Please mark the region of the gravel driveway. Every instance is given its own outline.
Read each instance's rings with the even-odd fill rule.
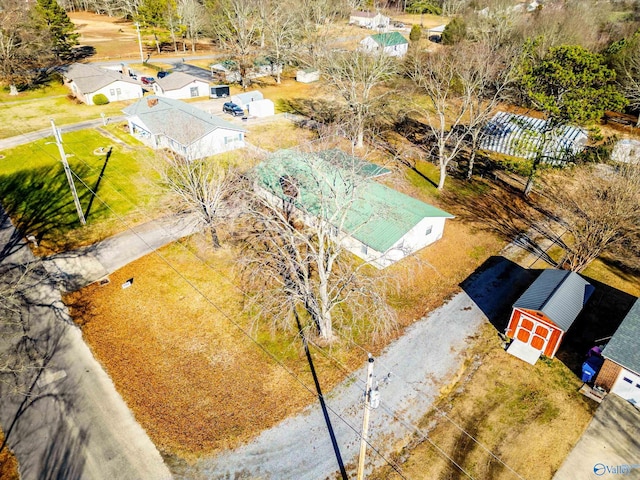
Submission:
[[[469,337],[474,335],[487,319],[503,309],[513,296],[514,284],[529,281],[522,268],[505,259],[498,259],[491,267],[467,280],[463,292],[457,294],[446,304],[414,324],[375,361],[374,379],[380,382],[381,399],[380,408],[372,411],[370,426],[370,443],[380,454],[368,449],[367,470],[382,464],[390,452],[416,430],[414,426],[428,410],[438,395],[440,388],[448,383],[462,366]],[[252,442],[236,450],[226,452],[193,465],[172,468],[176,478],[192,479],[217,478],[243,478],[315,480],[335,476],[339,468],[320,406],[315,402],[301,414],[288,419],[271,429],[264,432]],[[357,461],[362,415],[362,398],[367,370],[364,366],[325,397],[342,458],[349,471]]]

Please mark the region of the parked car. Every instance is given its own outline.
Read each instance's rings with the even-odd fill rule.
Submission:
[[[403,28],[405,26],[403,22],[398,21],[394,21],[396,22],[393,22],[393,27],[399,28]]]
[[[244,110],[239,106],[236,104],[232,102],[226,102],[223,106],[223,112],[228,113],[234,116],[244,116],[245,114]]]
[[[156,82],[154,77],[146,77],[144,76],[140,78],[143,85],[150,85]]]
[[[165,77],[171,73],[169,72],[163,71],[159,71],[161,72],[158,72],[157,77],[160,79]]]

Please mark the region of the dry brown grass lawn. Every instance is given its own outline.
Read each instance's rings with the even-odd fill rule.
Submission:
[[[81,325],[85,339],[140,422],[161,450],[187,459],[236,446],[314,401],[314,397],[241,332],[230,319],[247,328],[250,322],[241,311],[242,292],[231,284],[239,283],[233,274],[233,253],[228,248],[206,256],[207,267],[179,244],[160,251],[192,284],[184,280],[154,254],[129,265],[111,276],[111,284],[104,286],[90,286],[66,299],[77,322]],[[445,231],[444,239],[395,267],[390,273],[394,279],[390,284],[396,291],[392,299],[398,309],[402,326],[408,325],[458,290],[458,284],[501,246],[494,237],[474,233],[461,223],[452,222]],[[305,358],[298,341],[290,334],[274,335],[264,326],[250,331],[259,342],[309,386],[313,385]],[[331,346],[331,356],[340,360],[346,370],[318,352],[314,354],[323,390],[328,391],[364,362],[360,348],[351,342]],[[392,338],[370,343],[360,331],[353,334],[356,340],[374,353],[380,351]],[[202,252],[202,241],[195,237],[189,245]],[[120,288],[128,278],[134,278],[133,286],[127,289]],[[210,297],[215,306],[207,302],[193,287]]]
[[[18,469],[18,464],[16,458],[8,447],[5,447],[0,454],[0,479],[5,480],[20,480],[20,477]],[[4,440],[4,434],[2,430],[0,430],[0,445]]]
[[[581,382],[567,367],[557,360],[538,361],[533,367],[504,352],[500,346],[494,327],[486,323],[474,347],[467,354],[466,366],[460,373],[458,382],[445,392],[434,410],[427,414],[420,423],[421,432],[450,456],[451,460],[446,459],[430,442],[416,435],[409,447],[396,456],[405,478],[434,480],[460,478],[467,478],[452,462],[458,463],[472,478],[518,480],[517,476],[489,454],[487,448],[525,479],[532,480],[547,480],[551,478],[582,433],[590,420],[597,404],[578,393]],[[370,479],[375,480],[402,478],[389,468],[381,468]],[[477,443],[463,430],[475,438]]]

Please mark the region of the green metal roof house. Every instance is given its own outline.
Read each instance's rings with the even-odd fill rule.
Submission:
[[[360,43],[362,49],[371,53],[382,52],[391,56],[403,57],[407,52],[409,43],[406,38],[402,36],[399,32],[394,31],[392,32],[382,33],[371,35],[362,40]]]
[[[254,169],[256,184],[274,201],[293,206],[302,213],[304,221],[311,222],[319,218],[330,223],[336,231],[336,239],[349,251],[378,268],[384,268],[421,249],[442,237],[446,219],[454,217],[444,211],[373,181],[372,178],[385,174],[388,170],[361,160],[336,149],[315,153],[307,153],[291,150],[278,151]]]
[[[245,130],[211,114],[179,100],[155,96],[147,96],[122,110],[126,115],[130,133],[144,143],[154,149],[167,148],[191,160],[202,158],[235,149],[244,147],[244,136]]]
[[[604,388],[609,391],[618,395],[640,408],[640,298],[634,304],[602,352],[605,361],[597,376],[595,384]]]

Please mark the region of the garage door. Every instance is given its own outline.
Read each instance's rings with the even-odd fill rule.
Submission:
[[[634,374],[624,369],[622,369],[611,391],[614,393],[636,405],[640,405],[640,376]]]

